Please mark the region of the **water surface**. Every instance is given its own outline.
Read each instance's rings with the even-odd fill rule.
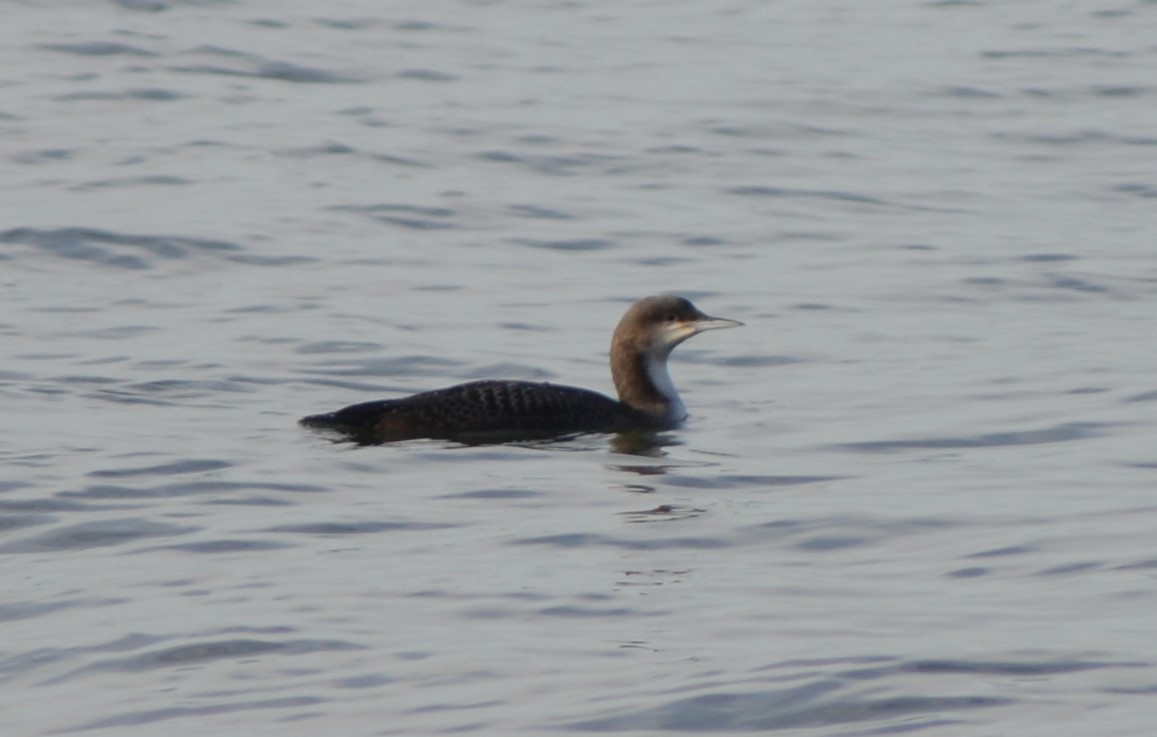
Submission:
[[[0,397],[0,552],[7,563],[0,658],[4,734],[645,734],[785,731],[813,735],[1148,735],[1152,719],[1157,508],[1152,330],[1157,292],[1153,3],[1064,9],[1052,3],[415,3],[123,0],[99,4],[19,3],[4,10],[0,120],[5,142],[0,232]],[[594,435],[563,442],[468,447],[425,440],[364,449],[297,428],[298,416],[478,378],[546,380],[611,391],[605,356],[613,324],[636,297],[674,291],[748,327],[699,337],[676,351],[671,370],[693,418],[650,444]]]

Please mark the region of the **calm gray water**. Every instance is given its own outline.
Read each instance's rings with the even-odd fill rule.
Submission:
[[[766,732],[806,735],[1150,735],[1157,710],[1157,379],[1153,373],[1157,278],[1157,4],[1150,2],[488,2],[25,0],[0,7],[0,288],[0,462],[0,703],[3,735],[544,735]],[[674,291],[748,327],[699,337],[676,351],[672,370],[693,418],[649,448],[598,435],[560,443],[466,447],[423,441],[360,449],[296,427],[298,416],[485,376],[546,380],[611,391],[605,356],[611,329],[633,298]]]

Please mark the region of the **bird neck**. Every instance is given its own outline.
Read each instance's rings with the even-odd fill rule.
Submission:
[[[667,360],[670,350],[661,353],[643,350],[616,342],[612,347],[611,358],[611,367],[614,384],[621,401],[631,407],[664,422],[678,422],[685,418],[686,410],[671,380],[667,366]]]

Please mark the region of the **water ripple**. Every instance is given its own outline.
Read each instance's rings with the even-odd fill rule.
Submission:
[[[591,547],[601,546],[635,550],[683,549],[695,550],[728,548],[734,546],[735,542],[719,538],[695,537],[683,537],[654,540],[645,540],[629,539],[586,533],[570,533],[512,540],[509,544],[516,545],[542,545],[566,548]]]
[[[154,259],[186,259],[195,254],[212,254],[234,259],[243,249],[236,244],[224,241],[173,236],[135,235],[81,227],[67,227],[52,229],[16,228],[0,232],[0,242],[33,246],[51,255],[67,259],[88,262],[110,267],[135,270],[152,268]]]
[[[74,726],[68,731],[91,730],[142,725],[171,719],[204,716],[262,709],[293,709],[323,703],[327,700],[320,697],[299,696],[264,700],[236,701],[231,703],[184,707],[174,707],[161,709],[131,712],[97,720]]]
[[[452,529],[460,525],[441,523],[364,521],[362,522],[321,522],[296,525],[288,525],[269,528],[267,532],[288,533],[327,536],[359,534],[366,534],[399,531],[420,531]]]
[[[749,693],[714,693],[677,700],[658,708],[569,724],[569,728],[585,731],[613,731],[662,730],[688,732],[743,731],[748,732],[805,728],[892,720],[909,732],[946,723],[943,713],[981,708],[988,708],[1015,703],[1012,699],[982,696],[901,696],[874,698],[863,695],[834,696],[841,684],[822,680],[805,686]],[[934,715],[920,721],[920,715]]]
[[[53,530],[45,534],[12,542],[0,547],[0,554],[17,554],[88,550],[119,545],[151,537],[168,537],[182,535],[195,531],[199,528],[159,523],[137,518],[80,523]]]
[[[1060,424],[1052,427],[1033,430],[990,433],[968,436],[882,441],[870,441],[841,444],[832,447],[870,453],[920,449],[961,449],[1014,446],[1064,442],[1086,439],[1103,435],[1103,430],[1110,426],[1104,423],[1077,422]]]

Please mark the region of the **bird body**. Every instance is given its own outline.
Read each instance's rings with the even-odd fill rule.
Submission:
[[[611,347],[611,371],[620,400],[586,389],[540,382],[493,380],[476,381],[400,398],[358,403],[333,412],[303,418],[300,423],[308,427],[334,429],[363,442],[387,442],[415,438],[534,437],[582,433],[663,430],[676,426],[686,418],[686,410],[670,379],[666,363],[671,350],[682,341],[704,330],[740,326],[738,321],[710,318],[680,296],[647,297],[631,306],[616,328]]]

